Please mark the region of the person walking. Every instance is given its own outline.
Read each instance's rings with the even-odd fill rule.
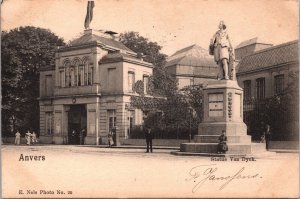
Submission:
[[[151,130],[151,128],[147,128],[146,127],[145,132],[146,130],[145,135],[147,147],[147,152],[146,150],[147,154],[149,151],[149,147],[150,149],[151,154],[153,152],[152,147],[152,142],[153,136]]]
[[[26,134],[25,133],[25,137],[27,145],[30,145],[31,143],[31,134],[29,130],[28,130]]]
[[[266,130],[264,134],[265,134],[266,148],[268,150],[269,150],[269,146],[271,138],[271,136],[270,125],[266,125]]]
[[[228,147],[226,141],[227,143],[227,136],[224,134],[226,133],[225,130],[222,130],[222,133],[219,137],[218,152],[218,153],[225,154],[226,152],[227,150],[228,152]]]
[[[18,130],[17,131],[15,135],[15,145],[20,145],[21,134],[20,134]]]

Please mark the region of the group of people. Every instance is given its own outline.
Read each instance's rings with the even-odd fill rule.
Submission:
[[[28,130],[27,133],[25,133],[26,144],[29,145],[38,143],[37,135],[36,134],[34,130],[32,133]],[[17,131],[15,135],[15,143],[16,145],[20,145],[21,139],[21,135],[19,131],[17,129]]]
[[[84,145],[85,138],[86,136],[86,132],[85,128],[83,128],[78,132],[73,129],[71,133],[70,144],[77,144]]]

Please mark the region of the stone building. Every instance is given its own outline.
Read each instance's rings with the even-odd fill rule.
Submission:
[[[256,51],[251,54],[247,55],[239,62],[238,67],[237,78],[239,86],[244,89],[244,119],[247,124],[253,123],[258,124],[263,121],[258,121],[259,119],[260,109],[255,109],[255,107],[265,106],[263,104],[265,100],[273,96],[280,96],[284,91],[292,80],[289,75],[292,72],[298,75],[299,73],[298,40],[296,40]],[[291,135],[299,135],[299,121],[293,121],[286,118],[291,118],[291,115],[286,115],[284,118],[288,120],[286,125],[284,124],[280,128],[281,130],[276,129],[278,136],[290,134]],[[249,129],[249,133],[254,134],[258,134],[260,130],[258,125],[253,129]],[[299,104],[295,109],[299,110]],[[281,124],[277,123],[277,125],[281,125]]]
[[[186,86],[197,84],[205,84],[209,81],[217,80],[218,71],[218,67],[214,60],[213,56],[209,55],[208,51],[199,46],[195,44],[177,51],[173,55],[168,58],[166,66],[168,73],[172,75],[178,82],[178,88],[180,89]]]
[[[288,75],[290,71],[299,72],[298,45],[298,40],[296,40],[267,48],[254,52],[246,56],[239,62],[238,66],[237,79],[239,84],[244,90],[244,100],[255,99],[259,100],[270,97],[281,93],[286,87],[290,80]]]
[[[121,138],[128,138],[130,135],[130,128],[134,125],[138,125],[143,123],[143,111],[130,107],[130,97],[135,94],[133,86],[136,81],[141,80],[144,82],[145,93],[147,96],[147,87],[150,75],[152,75],[152,64],[148,63],[137,57],[137,54],[115,39],[111,31],[103,32],[95,31],[90,29],[84,31],[83,35],[72,41],[65,47],[58,49],[55,56],[55,67],[45,67],[40,70],[40,140],[45,143],[66,144],[78,144],[78,133],[75,141],[73,140],[71,133],[74,129],[77,133],[82,129],[86,130],[85,144],[97,144],[106,143],[109,130],[116,125],[117,129],[117,135]]]

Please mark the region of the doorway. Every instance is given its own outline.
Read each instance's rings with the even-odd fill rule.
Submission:
[[[84,128],[86,132],[87,120],[87,116],[86,105],[82,104],[84,105],[70,105],[70,109],[68,113],[68,144],[75,145],[81,144],[80,143],[80,131]]]

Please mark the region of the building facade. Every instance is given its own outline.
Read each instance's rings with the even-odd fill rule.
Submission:
[[[178,88],[180,89],[186,86],[197,84],[207,84],[208,81],[213,81],[217,79],[218,71],[218,67],[214,60],[213,56],[209,55],[208,51],[199,46],[195,44],[194,45],[184,48],[178,51],[168,58],[166,66],[167,72],[173,76],[178,82]]]
[[[40,72],[40,140],[45,143],[64,144],[78,144],[78,141],[71,141],[72,137],[72,131],[78,132],[84,128],[86,131],[85,144],[99,144],[107,142],[107,135],[111,128],[116,127],[118,137],[127,139],[130,135],[130,128],[134,125],[139,125],[143,123],[143,111],[130,107],[130,97],[136,94],[133,88],[136,81],[141,80],[144,82],[145,93],[147,96],[147,83],[152,73],[153,65],[137,58],[137,54],[115,39],[113,35],[108,32],[102,32],[91,30],[85,30],[83,35],[72,41],[65,47],[58,49],[55,56],[55,67],[44,67]]]
[[[298,46],[298,40],[278,45],[261,50],[255,52],[251,54],[246,56],[242,59],[238,65],[237,79],[239,84],[244,90],[244,100],[256,99],[258,100],[268,98],[281,93],[287,86],[290,81],[288,74],[292,71],[299,73]]]
[[[253,131],[259,131],[259,126],[262,121],[256,121],[259,117],[260,112],[255,113],[254,110],[258,111],[262,108],[256,109],[254,107],[261,107],[265,101],[271,97],[276,96],[280,97],[284,92],[287,87],[293,80],[290,76],[290,72],[297,75],[299,74],[298,40],[296,40],[256,51],[248,55],[241,59],[237,67],[238,67],[237,78],[239,86],[244,89],[244,119],[247,124],[253,122],[257,124],[255,128],[249,130],[251,134],[258,133]],[[282,131],[280,132],[275,132],[279,138],[283,134],[290,134],[294,135],[298,133],[299,129],[299,121],[294,120],[294,121],[287,119],[291,116],[286,114],[287,124],[284,128],[279,128],[282,130],[274,129],[276,131]],[[299,104],[295,109],[299,110]],[[252,46],[256,44],[251,44]]]

